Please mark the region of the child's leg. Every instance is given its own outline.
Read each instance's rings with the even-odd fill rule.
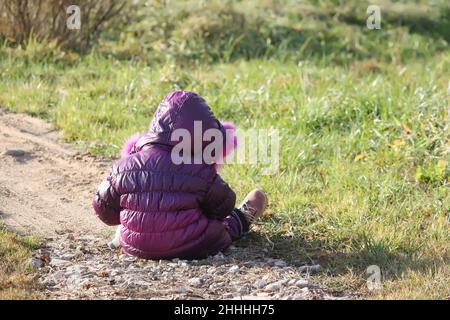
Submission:
[[[240,238],[247,233],[248,233],[249,229],[249,224],[247,220],[241,210],[236,208],[232,211],[230,215],[229,215],[225,218],[224,223],[226,229],[230,235],[231,239],[234,241]]]

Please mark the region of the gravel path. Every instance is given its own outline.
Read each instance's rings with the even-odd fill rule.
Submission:
[[[147,261],[130,257],[108,249],[102,238],[86,236],[76,238],[73,234],[48,240],[48,247],[36,251],[32,263],[39,271],[39,281],[44,285],[47,296],[51,298],[64,299],[231,299],[240,300],[273,299],[301,300],[310,299],[353,299],[352,295],[348,293],[335,294],[315,281],[314,275],[322,271],[320,265],[290,266],[283,260],[271,258],[271,250],[253,248],[242,248],[233,246],[224,253],[198,261],[171,260]]]

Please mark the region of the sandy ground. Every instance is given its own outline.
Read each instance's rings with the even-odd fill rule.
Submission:
[[[103,225],[96,217],[91,207],[91,201],[96,188],[101,179],[109,170],[110,162],[96,159],[87,155],[83,155],[60,142],[60,134],[44,121],[21,114],[12,114],[0,108],[0,217],[8,227],[22,234],[29,234],[44,238],[50,235],[72,232],[81,234],[86,233],[99,236],[111,233],[112,229]]]

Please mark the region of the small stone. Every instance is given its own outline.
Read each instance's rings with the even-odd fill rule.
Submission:
[[[66,260],[56,258],[52,258],[50,262],[50,265],[54,267],[63,267],[65,266],[70,265],[70,262]]]
[[[74,259],[76,255],[71,253],[67,253],[61,256],[62,261],[63,260],[70,260]]]
[[[297,280],[295,279],[290,279],[287,283],[288,286],[292,286],[295,285]]]
[[[275,291],[279,290],[281,286],[280,285],[280,284],[276,282],[274,283],[268,284],[265,288],[264,287],[265,291]]]
[[[189,292],[187,291],[189,290],[184,287],[180,287],[175,290],[177,293],[183,294]]]
[[[229,274],[230,273],[239,273],[240,269],[238,265],[234,265],[232,266],[228,269]]]
[[[244,294],[248,293],[248,289],[244,287],[239,287],[241,288],[238,288],[237,292],[242,295],[243,294]]]
[[[207,274],[214,274],[216,272],[216,268],[215,267],[211,267],[207,269]]]
[[[76,289],[80,288],[82,281],[82,279],[78,276],[74,275],[67,278],[67,284],[71,287],[75,289]]]
[[[273,264],[276,260],[272,258],[267,258],[265,259],[266,263],[271,264]]]
[[[253,285],[253,287],[258,288],[256,289],[261,289],[265,287],[266,286],[266,282],[264,280],[258,279],[258,281],[257,279]]]
[[[299,272],[304,273],[312,274],[317,273],[321,270],[321,266],[318,264],[314,265],[308,266],[302,266],[298,268]]]
[[[203,284],[203,280],[201,278],[195,277],[193,278],[192,278],[188,280],[188,284],[192,286],[197,287],[201,286]]]
[[[283,260],[279,259],[281,260],[277,260],[274,262],[274,266],[278,267],[283,268],[287,266],[287,263]]]
[[[148,282],[143,280],[138,280],[134,283],[138,286],[144,287],[148,287],[151,286],[151,283]]]
[[[304,288],[309,286],[309,284],[310,284],[308,280],[304,279],[300,279],[295,282],[295,286],[296,286],[300,288]]]
[[[66,278],[66,275],[64,271],[60,270],[56,272],[53,275],[53,279],[57,282],[59,282]]]
[[[33,258],[30,259],[30,265],[33,267],[31,268],[37,269],[42,268],[44,265],[44,261],[38,258],[33,257]]]

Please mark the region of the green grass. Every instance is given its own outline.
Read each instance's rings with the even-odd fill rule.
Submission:
[[[285,8],[266,2],[260,8],[256,7],[239,28],[233,28],[226,19],[213,22],[203,19],[202,13],[179,13],[183,6],[176,7],[166,15],[178,18],[177,25],[167,27],[173,46],[161,52],[155,49],[162,38],[157,29],[146,30],[141,24],[133,24],[123,31],[119,42],[112,36],[104,38],[92,52],[81,56],[39,43],[31,43],[26,51],[4,47],[0,52],[0,104],[18,112],[25,112],[47,119],[64,132],[65,138],[98,155],[117,156],[122,142],[130,134],[146,129],[156,107],[165,94],[174,89],[193,90],[204,96],[220,119],[232,120],[242,128],[282,128],[280,167],[275,176],[261,176],[257,165],[229,165],[222,174],[241,198],[256,185],[267,191],[270,199],[270,210],[261,223],[260,232],[249,239],[255,246],[270,241],[279,256],[292,261],[318,261],[327,267],[322,280],[337,290],[352,289],[372,298],[450,298],[450,257],[449,138],[449,84],[450,66],[448,6],[442,1],[428,7],[424,1],[414,5],[408,3],[384,4],[382,30],[370,31],[365,28],[365,6],[357,2],[346,4],[336,1],[310,1],[302,11],[294,11],[295,2],[290,0]],[[384,275],[383,290],[375,292],[367,292],[365,268],[373,264],[379,265]],[[193,27],[203,27],[216,32],[189,38],[191,30],[186,27],[187,36],[181,32],[184,19]],[[222,23],[230,26],[226,37],[209,23]],[[243,40],[231,48],[228,41],[241,35]],[[270,37],[272,42],[261,42],[261,37]],[[260,28],[260,24],[271,26],[268,30]]]
[[[21,237],[13,234],[5,230],[0,223],[0,300],[8,299],[37,299],[42,297],[34,278],[34,274],[29,263],[29,260],[32,250],[39,246],[34,239],[29,237]]]

